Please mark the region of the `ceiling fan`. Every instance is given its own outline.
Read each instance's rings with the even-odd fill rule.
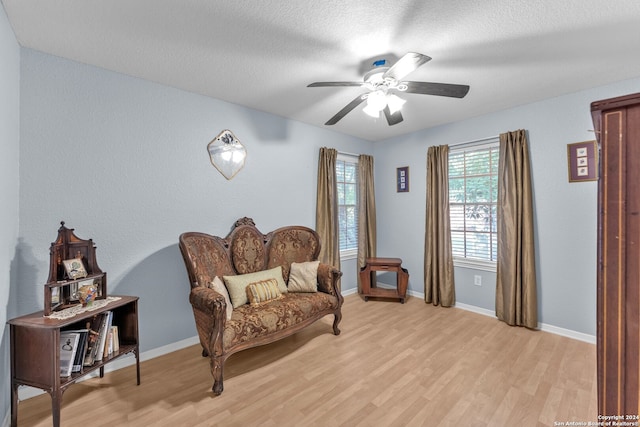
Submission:
[[[383,111],[389,125],[394,125],[404,121],[400,110],[405,101],[393,92],[401,92],[462,98],[469,92],[469,85],[408,81],[402,79],[432,58],[419,53],[409,52],[392,65],[388,67],[386,59],[375,60],[372,64],[374,68],[367,72],[361,82],[338,81],[334,82],[320,82],[310,83],[308,87],[363,86],[369,91],[358,96],[327,121],[324,125],[334,125],[346,115],[366,100],[367,104],[363,111],[373,117],[379,117],[380,112]]]

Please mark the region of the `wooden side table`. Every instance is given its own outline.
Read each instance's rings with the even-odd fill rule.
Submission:
[[[365,266],[361,268],[360,272],[361,290],[360,294],[364,296],[366,302],[369,297],[398,298],[402,304],[405,301],[409,275],[407,269],[401,267],[402,260],[398,258],[367,258]],[[377,285],[374,274],[377,271],[397,272],[396,283],[396,289],[380,288]],[[372,275],[374,277],[373,284],[371,280]]]

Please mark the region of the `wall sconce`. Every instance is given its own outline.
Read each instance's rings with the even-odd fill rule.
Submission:
[[[223,130],[220,134],[209,143],[207,147],[211,162],[216,169],[229,181],[243,168],[247,153],[245,148],[230,130]]]

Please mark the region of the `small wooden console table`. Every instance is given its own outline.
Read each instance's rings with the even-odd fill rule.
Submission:
[[[100,377],[104,376],[104,366],[126,354],[133,352],[136,360],[136,381],[140,384],[139,346],[138,329],[138,296],[120,296],[119,300],[109,303],[105,307],[63,320],[50,319],[44,316],[42,311],[9,320],[11,349],[11,426],[16,427],[18,411],[18,386],[23,385],[39,388],[49,393],[52,400],[52,415],[54,427],[60,426],[60,413],[63,391],[89,373],[99,370]],[[109,310],[113,311],[113,324],[118,326],[120,346],[118,351],[104,357],[102,361],[96,362],[79,373],[74,373],[69,377],[60,377],[60,361],[59,346],[61,329],[82,329],[89,318]]]
[[[379,258],[367,258],[365,267],[360,270],[361,292],[366,302],[369,297],[398,298],[402,304],[405,301],[409,275],[407,269],[401,267],[402,260],[398,258]],[[396,289],[381,288],[377,287],[375,276],[376,271],[397,272],[396,283]],[[374,279],[372,284],[372,275]]]

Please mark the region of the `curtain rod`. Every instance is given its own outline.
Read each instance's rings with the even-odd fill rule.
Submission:
[[[449,144],[448,143],[449,147],[456,147],[481,143],[486,141],[495,139],[499,139],[499,135],[495,135],[497,136],[492,136],[484,138],[473,140],[468,141]]]
[[[338,151],[338,154],[348,155],[349,156],[357,157],[361,154],[347,153],[349,152]]]

